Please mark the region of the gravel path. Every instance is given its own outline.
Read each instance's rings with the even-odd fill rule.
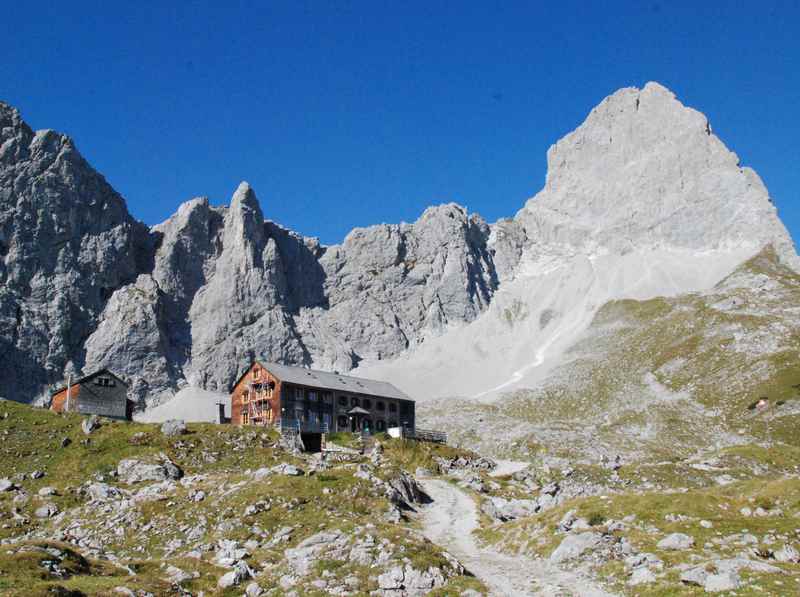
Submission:
[[[589,597],[610,597],[611,595],[577,572],[562,570],[543,559],[530,559],[523,556],[514,557],[478,545],[471,534],[478,526],[477,506],[468,495],[449,482],[437,479],[423,478],[418,480],[433,501],[422,508],[423,532],[427,538],[453,555],[473,574],[485,583],[493,597],[562,596]]]

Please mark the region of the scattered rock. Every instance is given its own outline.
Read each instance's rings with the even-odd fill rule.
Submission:
[[[167,579],[171,582],[175,584],[180,584],[184,582],[193,578],[193,575],[188,573],[183,570],[172,565],[168,565],[166,571]]]
[[[713,593],[733,590],[738,589],[741,583],[739,576],[736,572],[727,571],[715,574],[708,574],[704,586],[704,590],[709,593]]]
[[[680,533],[672,533],[657,543],[657,548],[664,550],[684,550],[691,549],[694,545],[694,539],[687,535]]]
[[[89,435],[100,427],[100,423],[99,419],[96,415],[92,415],[87,418],[83,420],[81,424],[81,428],[84,434]]]
[[[170,479],[175,480],[180,479],[183,474],[180,468],[172,462],[167,460],[161,463],[157,464],[146,463],[135,459],[125,459],[120,461],[117,467],[117,471],[120,481],[130,484],[146,481],[162,481]]]
[[[237,562],[243,559],[249,555],[246,549],[240,546],[239,542],[232,540],[220,540],[217,545],[217,551],[214,558],[214,562],[218,565],[226,567],[234,566]]]
[[[552,553],[549,558],[551,562],[558,563],[579,557],[586,552],[598,547],[602,542],[602,534],[594,532],[584,532],[584,533],[568,535]]]
[[[52,504],[45,504],[35,510],[35,516],[42,519],[54,517],[59,511],[56,505]]]
[[[246,563],[239,561],[234,567],[234,569],[222,576],[218,581],[218,587],[224,589],[239,585],[244,581],[253,578],[254,574],[252,570]]]
[[[652,583],[656,581],[656,576],[648,567],[640,567],[633,570],[633,572],[628,582],[628,585],[633,586]]]
[[[695,567],[681,573],[680,577],[680,581],[685,584],[695,586],[704,586],[708,573],[703,567]]]
[[[161,426],[161,430],[162,434],[168,437],[175,437],[187,433],[187,428],[185,422],[182,420],[166,420]]]
[[[776,561],[783,563],[800,563],[800,554],[797,549],[792,546],[787,544],[780,549],[774,552],[773,556]]]

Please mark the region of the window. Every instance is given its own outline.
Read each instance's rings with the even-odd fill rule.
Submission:
[[[364,399],[363,402],[363,408],[368,409],[370,409],[372,405],[371,402],[372,401],[368,399]]]
[[[389,403],[389,412],[397,412],[397,405],[394,403]]]
[[[348,420],[346,416],[339,416],[337,419],[337,425],[339,430],[346,430],[348,427]]]
[[[332,394],[329,392],[325,392],[321,394],[323,404],[332,404]]]
[[[338,400],[338,404],[341,406],[345,406],[345,408],[348,404],[348,400],[346,396],[339,396]]]
[[[259,379],[260,379],[261,373],[261,372],[260,368],[255,368],[252,373],[252,378],[256,380]]]
[[[249,392],[246,390],[242,392],[242,402],[245,403],[249,402]]]
[[[351,406],[355,407],[360,406],[360,402],[358,398],[354,397],[352,397],[351,400]]]
[[[381,420],[377,420],[379,421],[376,421],[376,430],[379,431],[385,431],[386,428],[385,421]]]
[[[378,411],[385,411],[385,403],[381,401],[379,401],[376,403],[376,407]]]
[[[248,413],[247,411],[243,411],[241,416],[243,425],[248,425]]]
[[[312,402],[316,402],[318,397],[318,395],[316,391],[308,391],[308,400]]]
[[[95,379],[95,384],[99,386],[106,387],[115,387],[115,381],[109,377],[99,377]]]

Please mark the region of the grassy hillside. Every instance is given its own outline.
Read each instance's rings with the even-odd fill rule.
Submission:
[[[447,448],[421,447],[387,439],[385,453],[374,467],[365,456],[356,462],[324,466],[308,458],[294,457],[280,447],[275,433],[211,424],[189,425],[187,434],[168,438],[154,425],[105,421],[88,436],[82,432],[80,415],[61,415],[4,401],[0,405],[0,476],[16,486],[0,493],[0,593],[7,595],[112,595],[116,586],[159,595],[195,593],[240,595],[251,581],[279,596],[293,590],[302,595],[326,594],[310,582],[324,578],[328,587],[347,586],[353,594],[367,594],[378,586],[378,576],[395,566],[410,566],[423,571],[435,566],[447,580],[434,594],[455,596],[466,587],[481,588],[478,582],[455,568],[440,550],[422,538],[410,522],[389,522],[385,515],[393,510],[383,487],[370,478],[389,480],[405,466],[428,463],[438,453],[451,455]],[[169,460],[182,469],[183,476],[179,481],[126,483],[115,474],[118,463],[125,458],[152,464]],[[341,536],[335,555],[320,554],[309,562],[315,568],[306,576],[299,575],[286,554],[306,538],[324,531]],[[219,563],[222,541],[234,541],[248,553],[243,558],[256,577],[224,591],[216,583],[231,567]],[[296,477],[276,473],[259,476],[254,471],[283,463],[297,466],[307,473]],[[43,506],[50,507],[49,515],[40,518]],[[171,567],[179,568],[180,583]],[[360,557],[349,557],[355,547]],[[360,467],[370,475],[357,475]]]

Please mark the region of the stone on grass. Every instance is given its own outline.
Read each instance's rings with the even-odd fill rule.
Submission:
[[[648,567],[639,567],[634,570],[628,582],[628,585],[633,586],[652,583],[656,581],[656,576]]]
[[[584,553],[595,548],[601,544],[602,540],[602,534],[594,532],[586,532],[578,534],[567,536],[561,543],[550,555],[550,562],[558,563],[579,557]]]
[[[59,511],[57,507],[53,504],[46,504],[35,510],[35,517],[44,519],[52,517],[56,515]]]
[[[708,573],[703,567],[695,567],[681,573],[680,577],[680,581],[685,584],[695,586],[704,586]]]
[[[82,421],[81,426],[82,430],[84,434],[88,435],[100,427],[99,419],[96,415],[92,415]]]
[[[240,561],[235,564],[234,569],[222,576],[218,581],[218,587],[224,589],[239,585],[244,581],[253,578],[253,572],[245,562]]]
[[[716,574],[709,574],[706,579],[704,586],[704,590],[709,593],[713,593],[734,590],[740,587],[740,579],[737,573],[732,571],[729,571]]]
[[[168,437],[173,437],[185,434],[187,430],[185,422],[182,420],[166,420],[161,426],[161,430],[162,434]]]
[[[147,463],[133,459],[124,459],[118,463],[117,471],[120,481],[130,484],[146,481],[163,481],[171,479],[176,480],[181,478],[183,474],[180,468],[172,462],[168,461],[156,464],[152,463]]]
[[[786,563],[796,563],[800,562],[800,554],[797,549],[792,546],[787,544],[780,549],[774,552],[774,559],[779,562]]]
[[[691,537],[682,533],[672,533],[657,543],[657,548],[664,550],[684,550],[691,549],[694,545],[694,539]]]

